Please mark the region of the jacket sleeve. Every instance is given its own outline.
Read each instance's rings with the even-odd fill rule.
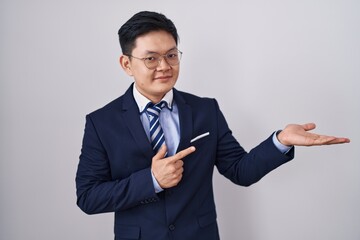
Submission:
[[[249,152],[245,151],[234,137],[226,122],[226,121],[218,106],[216,100],[215,102],[217,113],[217,126],[218,132],[216,165],[220,173],[236,184],[244,186],[249,186],[254,183],[255,183],[271,171],[294,158],[294,147],[288,153],[284,154],[277,149],[272,140],[272,135]]]
[[[132,173],[128,177],[120,179],[112,179],[110,164],[107,153],[99,137],[90,115],[86,116],[86,122],[81,153],[76,176],[77,200],[77,204],[85,213],[90,214],[109,212],[123,210],[140,205],[158,201],[159,199],[155,191],[152,180],[150,167]]]

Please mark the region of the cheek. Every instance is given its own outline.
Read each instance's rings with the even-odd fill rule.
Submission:
[[[134,72],[134,75],[133,75],[136,82],[139,86],[144,86],[142,87],[148,86],[150,85],[154,76],[153,72],[149,71],[138,71]]]
[[[175,79],[177,79],[179,74],[179,67],[177,67],[177,68],[173,70],[173,74],[175,77]]]
[[[152,74],[153,76],[153,71],[148,69],[144,64],[142,61],[135,61],[137,62],[132,62],[131,69],[133,76],[139,79],[146,78],[150,78]]]
[[[152,77],[153,75],[153,71],[148,69],[144,67],[142,67],[136,66],[138,67],[134,67],[132,70],[133,75],[135,76],[139,79],[148,79]]]

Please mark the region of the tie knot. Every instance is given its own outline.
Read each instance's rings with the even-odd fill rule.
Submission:
[[[164,101],[162,101],[156,104],[154,104],[150,102],[147,104],[146,108],[145,108],[148,114],[153,117],[158,117],[161,111],[166,105],[167,103]]]

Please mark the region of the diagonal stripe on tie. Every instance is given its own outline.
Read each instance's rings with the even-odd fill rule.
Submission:
[[[150,137],[152,148],[156,153],[165,142],[165,139],[163,131],[160,125],[159,119],[159,115],[162,109],[165,105],[166,103],[163,101],[155,105],[153,103],[149,103],[147,106],[146,111],[149,117],[150,121]]]

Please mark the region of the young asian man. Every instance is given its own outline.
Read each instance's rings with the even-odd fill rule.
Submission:
[[[249,152],[245,151],[233,136],[215,99],[198,97],[178,90],[174,88],[179,75],[182,52],[178,49],[178,34],[173,22],[161,14],[153,12],[139,12],[127,21],[119,30],[120,45],[123,53],[120,58],[120,64],[126,73],[133,78],[134,82],[124,94],[102,108],[86,116],[86,124],[79,164],[76,177],[77,195],[77,205],[88,214],[115,212],[115,239],[125,239],[162,240],[169,239],[180,240],[219,239],[213,191],[212,178],[215,165],[222,175],[239,185],[248,186],[260,180],[263,176],[283,164],[294,158],[294,145],[303,145],[307,146],[329,144],[348,143],[349,139],[315,134],[308,132],[316,127],[311,123],[302,125],[290,124],[281,131],[275,132]]]

